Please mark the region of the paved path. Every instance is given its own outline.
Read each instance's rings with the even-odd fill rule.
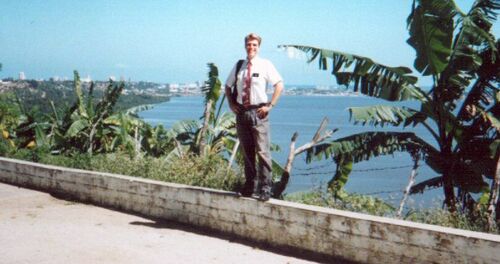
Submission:
[[[55,198],[48,194],[0,183],[0,263],[196,263],[312,263],[307,261],[262,250],[224,238],[210,236],[205,232],[170,222],[156,222],[149,219],[112,210]]]

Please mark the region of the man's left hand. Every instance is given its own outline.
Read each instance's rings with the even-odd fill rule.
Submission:
[[[272,107],[268,106],[263,106],[257,109],[257,116],[261,119],[265,118],[269,113]]]

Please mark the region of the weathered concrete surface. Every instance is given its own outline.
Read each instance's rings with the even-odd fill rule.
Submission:
[[[307,261],[257,249],[250,246],[215,237],[210,237],[207,233],[176,224],[165,222],[159,223],[140,217],[94,206],[57,199],[48,194],[0,183],[0,263],[165,263],[311,263]]]
[[[253,199],[235,197],[234,193],[204,188],[155,181],[120,175],[63,168],[9,159],[0,158],[0,181],[12,184],[68,195],[75,199],[153,217],[218,231],[275,247],[318,256],[368,263],[497,263],[500,258],[500,236],[423,224],[288,202],[272,199],[267,202],[259,202]]]

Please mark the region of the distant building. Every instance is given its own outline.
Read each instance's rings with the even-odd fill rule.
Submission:
[[[116,81],[116,77],[112,75],[113,76],[109,76],[109,79],[112,81]]]
[[[90,83],[92,80],[90,76],[91,75],[87,75],[87,77],[81,79],[82,83]]]
[[[174,93],[180,92],[179,91],[179,84],[174,83],[172,84],[167,84],[167,88],[169,89],[169,92]]]
[[[26,79],[25,74],[24,72],[20,72],[19,75],[19,80],[25,80]]]

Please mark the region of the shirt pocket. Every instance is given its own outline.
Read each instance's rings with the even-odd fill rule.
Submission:
[[[262,74],[258,74],[258,76],[254,76],[253,74],[251,81],[252,79],[252,85],[257,87],[261,87],[266,85],[266,81],[264,77],[263,78]]]

